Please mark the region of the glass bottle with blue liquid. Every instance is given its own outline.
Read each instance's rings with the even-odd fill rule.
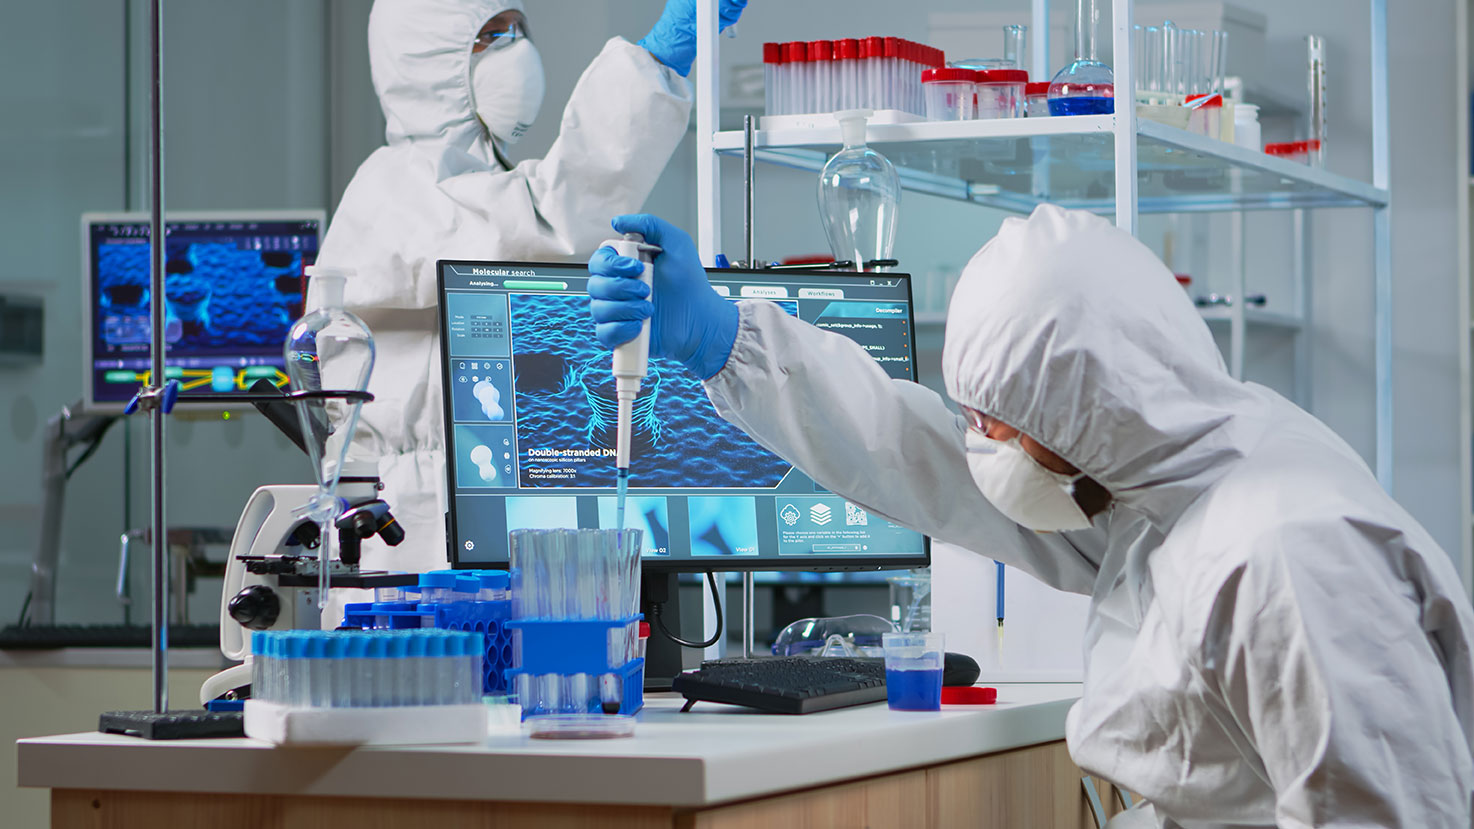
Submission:
[[[1096,26],[1098,19],[1097,0],[1077,0],[1075,59],[1056,74],[1051,81],[1048,93],[1048,106],[1052,116],[1111,114],[1114,110],[1114,94],[1113,73],[1111,67],[1097,59],[1096,46]]]

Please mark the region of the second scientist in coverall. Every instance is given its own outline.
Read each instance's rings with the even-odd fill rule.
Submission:
[[[346,287],[345,305],[365,321],[376,339],[377,359],[369,387],[376,400],[364,406],[350,455],[378,459],[385,497],[407,533],[404,544],[389,551],[376,542],[364,544],[364,565],[416,572],[446,566],[444,446],[438,345],[436,263],[437,259],[558,260],[587,256],[608,234],[608,216],[640,208],[688,127],[691,91],[684,77],[695,55],[694,0],[670,0],[655,27],[638,44],[612,37],[580,77],[563,112],[559,135],[543,158],[509,165],[497,147],[518,140],[536,117],[543,95],[543,68],[519,0],[376,0],[367,27],[372,78],[387,122],[387,146],[377,150],[357,169],[331,222],[317,262],[356,270]],[[721,26],[734,24],[747,0],[721,0]]]

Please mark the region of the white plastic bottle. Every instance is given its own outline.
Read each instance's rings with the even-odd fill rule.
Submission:
[[[1233,121],[1234,131],[1234,144],[1249,150],[1261,151],[1261,128],[1258,118],[1259,107],[1255,105],[1242,103],[1235,103],[1234,108],[1234,117]]]

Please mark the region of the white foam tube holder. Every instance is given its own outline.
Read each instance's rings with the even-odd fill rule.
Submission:
[[[251,698],[245,702],[244,729],[247,737],[279,745],[406,745],[478,743],[488,735],[488,717],[486,706],[479,701],[474,704],[431,706],[302,708]]]

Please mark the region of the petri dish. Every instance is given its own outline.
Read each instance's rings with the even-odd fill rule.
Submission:
[[[573,714],[533,715],[525,720],[524,724],[533,739],[579,740],[594,739],[614,739],[634,736],[636,717],[626,715]]]

